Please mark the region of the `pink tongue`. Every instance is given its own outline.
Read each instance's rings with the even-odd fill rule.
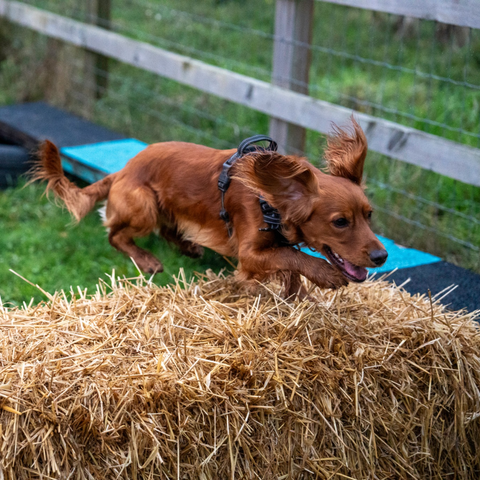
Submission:
[[[367,275],[367,269],[360,267],[354,265],[344,259],[344,263],[345,271],[350,275],[357,279],[359,281],[363,281],[366,279]]]

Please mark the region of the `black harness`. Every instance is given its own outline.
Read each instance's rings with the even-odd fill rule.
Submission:
[[[229,170],[237,160],[249,153],[267,151],[276,152],[278,147],[276,142],[267,136],[261,135],[256,135],[243,140],[240,144],[237,150],[223,165],[222,171],[219,177],[218,183],[218,187],[221,192],[221,204],[220,217],[226,224],[229,237],[232,235],[232,227],[228,213],[225,208],[224,198],[231,181]],[[280,213],[260,196],[259,201],[264,221],[269,227],[258,229],[261,231],[276,231],[281,235],[279,230],[282,224]],[[269,142],[268,148],[253,145],[261,141],[265,141]],[[288,243],[282,234],[283,243]]]

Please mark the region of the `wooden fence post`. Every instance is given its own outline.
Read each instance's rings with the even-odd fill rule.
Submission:
[[[92,100],[101,98],[108,86],[108,57],[87,50],[85,60],[85,81],[88,89],[93,90],[93,95],[89,95]],[[87,23],[91,23],[106,29],[110,29],[111,13],[111,0],[87,0],[86,5]]]
[[[314,0],[276,0],[275,29],[275,37],[273,55],[272,83],[279,86],[304,94],[308,94],[308,86],[311,55],[310,48],[312,35]],[[270,136],[278,142],[280,151],[288,153],[303,153],[305,149],[305,129],[296,125],[290,124],[282,120],[272,117],[270,121]]]

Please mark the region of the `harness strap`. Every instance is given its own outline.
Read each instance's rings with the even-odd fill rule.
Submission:
[[[256,135],[243,140],[240,144],[237,150],[228,160],[224,162],[222,170],[218,180],[218,187],[221,192],[221,204],[220,217],[226,224],[229,237],[232,235],[232,227],[228,213],[225,208],[225,194],[229,187],[231,180],[229,172],[230,169],[238,159],[244,156],[245,154],[257,151],[277,151],[278,147],[277,143],[269,137],[264,135]],[[260,141],[266,141],[270,143],[265,149],[264,147],[254,146],[255,143],[262,142]],[[269,219],[272,215],[273,211],[277,212],[278,217],[280,220],[280,214],[264,200],[263,201],[271,210],[269,214]],[[263,212],[264,212],[261,202],[260,204]],[[265,222],[270,225],[268,221]],[[264,219],[266,218],[264,213]],[[281,224],[281,219],[279,225]]]

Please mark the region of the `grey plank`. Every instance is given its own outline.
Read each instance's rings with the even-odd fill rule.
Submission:
[[[412,17],[436,21],[449,24],[474,28],[480,28],[480,0],[316,0],[342,5]]]
[[[103,54],[203,91],[248,107],[302,127],[325,133],[331,130],[331,122],[345,125],[353,111],[349,109],[335,105],[218,67],[110,32],[95,26],[83,24],[15,1],[0,0],[0,14],[12,21],[42,33]],[[409,163],[414,164],[472,185],[480,186],[480,150],[476,149],[382,119],[357,112],[356,117],[365,130],[372,150]]]

